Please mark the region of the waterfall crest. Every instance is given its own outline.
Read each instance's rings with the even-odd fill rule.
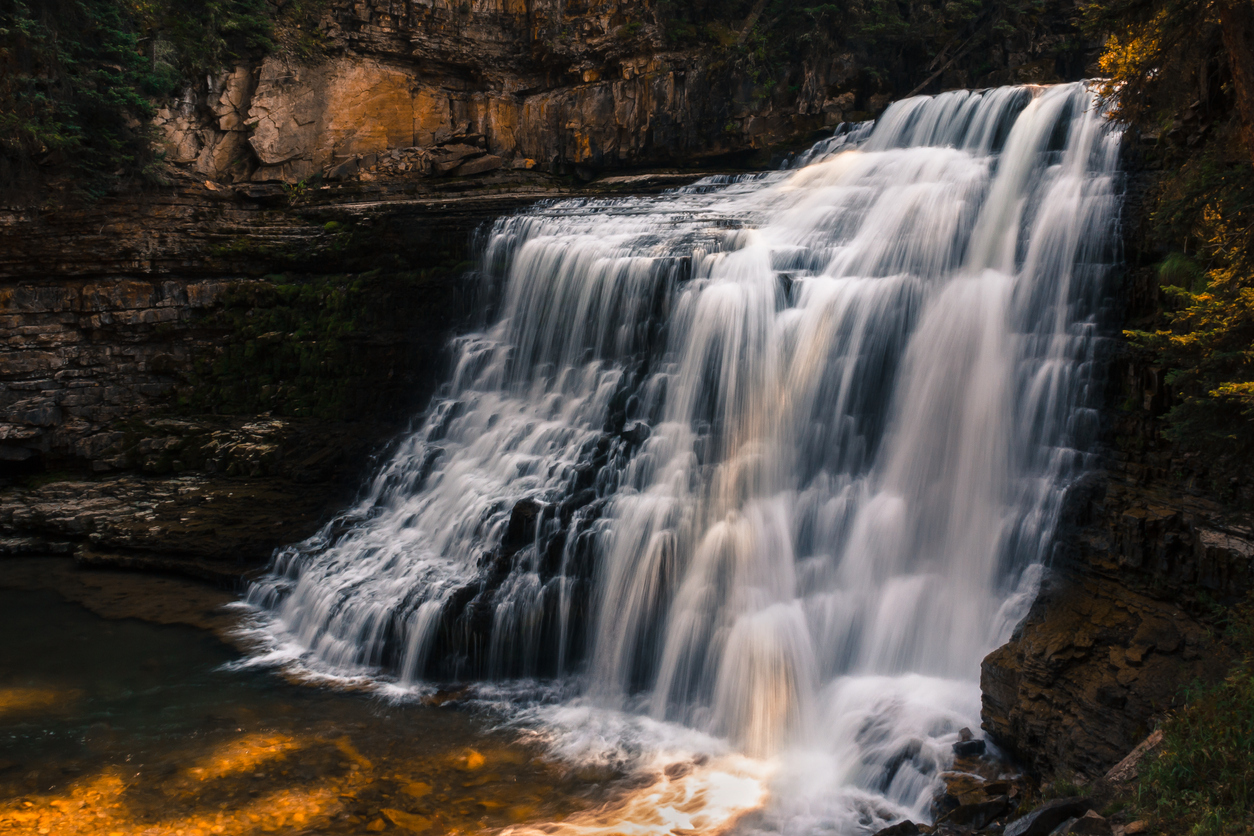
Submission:
[[[1033,594],[1066,486],[1082,472],[1098,426],[1097,328],[1116,251],[1119,140],[1084,84],[949,93],[897,102],[879,120],[840,131],[779,173],[708,180],[658,197],[564,200],[496,221],[482,258],[482,271],[498,302],[492,325],[458,340],[452,376],[421,424],[377,474],[360,503],[309,541],[283,550],[249,597],[312,666],[415,680],[575,675],[586,702],[704,730],[756,758],[816,745],[831,766],[793,781],[861,788],[908,810],[920,810],[945,756],[938,740],[972,718],[971,690],[982,656],[1006,638]]]

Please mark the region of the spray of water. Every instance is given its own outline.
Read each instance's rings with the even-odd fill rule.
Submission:
[[[773,766],[766,828],[847,831],[899,816],[924,817],[953,732],[978,720],[978,662],[1006,637],[1034,593],[1064,490],[1083,469],[1096,427],[1097,349],[1105,276],[1115,260],[1118,139],[1083,84],[948,93],[898,102],[878,122],[846,129],[775,174],[709,180],[660,197],[563,201],[496,222],[481,263],[496,304],[489,329],[459,339],[453,376],[423,421],[375,478],[361,503],[309,541],[280,552],[272,573],[249,596],[309,666],[412,682],[430,678],[576,676],[583,705],[698,730]]]

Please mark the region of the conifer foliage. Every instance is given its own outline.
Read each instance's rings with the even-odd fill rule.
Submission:
[[[31,192],[39,183],[60,179],[74,192],[92,197],[117,186],[155,177],[158,167],[150,136],[151,98],[175,93],[183,80],[218,67],[231,59],[270,48],[273,23],[266,0],[0,0],[0,191],[12,202],[37,199]]]

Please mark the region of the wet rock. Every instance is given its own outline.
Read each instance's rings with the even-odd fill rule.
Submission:
[[[333,485],[295,482],[273,477],[244,481],[223,477],[190,475],[161,479],[127,476],[92,481],[64,480],[29,489],[0,491],[0,539],[20,542],[22,555],[73,554],[80,565],[174,572],[228,585],[267,563],[274,548],[309,537],[345,500],[345,494]]]
[[[1046,836],[1069,818],[1077,818],[1087,812],[1092,807],[1088,798],[1075,797],[1055,800],[1045,803],[1028,814],[1007,824],[1004,831],[1004,836]]]
[[[651,436],[651,428],[646,423],[635,421],[625,423],[621,435],[627,442],[634,444],[641,444]]]
[[[433,823],[431,818],[392,808],[384,808],[380,812],[396,826],[404,830],[415,833],[423,833],[431,829]]]
[[[953,750],[956,755],[966,757],[971,757],[983,755],[986,750],[986,742],[982,739],[971,739],[969,740],[961,740],[953,744]]]
[[[875,832],[875,836],[918,836],[921,832],[918,826],[913,822],[908,819]]]
[[[514,505],[506,533],[501,542],[502,551],[512,553],[531,544],[535,538],[537,521],[543,506],[535,500],[530,498],[524,498]]]
[[[1012,805],[1008,798],[1004,797],[981,802],[961,805],[948,812],[937,824],[957,825],[978,830],[983,829],[1012,810]]]

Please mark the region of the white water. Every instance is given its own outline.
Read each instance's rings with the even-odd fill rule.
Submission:
[[[770,788],[757,826],[769,830],[850,832],[902,816],[923,819],[958,728],[979,725],[979,660],[1007,637],[1033,596],[1065,488],[1082,470],[1095,427],[1095,328],[1115,243],[1118,140],[1083,85],[952,93],[896,103],[878,120],[814,147],[791,171],[709,181],[659,197],[564,201],[496,222],[482,261],[499,299],[494,325],[460,340],[452,380],[354,509],[310,541],[279,553],[273,575],[252,589],[250,600],[273,614],[272,630],[312,668],[398,679],[570,675],[582,696],[528,715],[566,757],[591,757],[578,743],[598,722],[597,744],[675,753],[675,742],[657,743],[657,728],[687,728],[735,755],[766,767],[703,769]]]

